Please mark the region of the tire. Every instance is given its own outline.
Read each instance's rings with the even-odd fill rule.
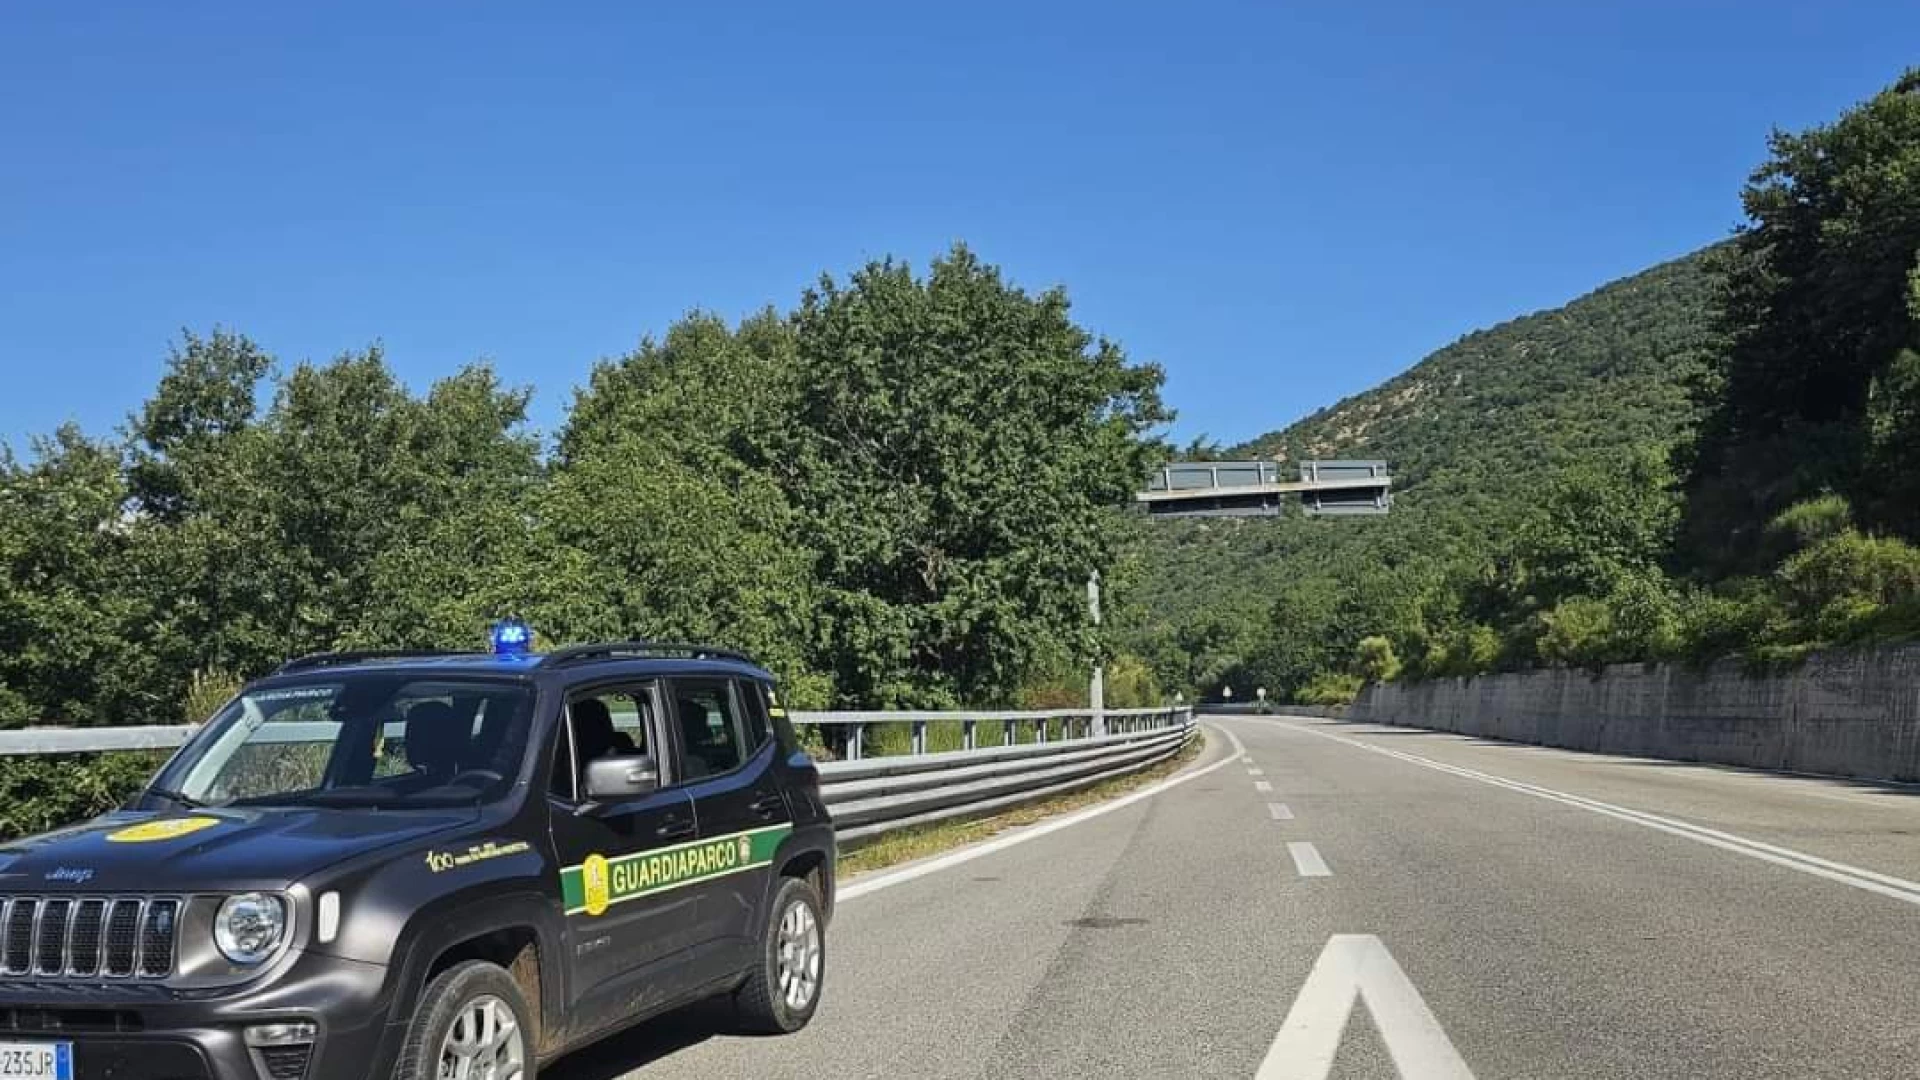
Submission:
[[[416,1006],[394,1074],[395,1080],[431,1080],[439,1075],[443,1053],[464,1056],[458,1042],[493,1043],[492,1047],[476,1046],[473,1077],[497,1080],[535,1080],[537,1069],[532,1014],[516,981],[500,966],[482,961],[467,961],[455,965],[435,977],[425,988]],[[512,1018],[513,1031],[502,1032],[497,1025],[503,1016],[496,1006]],[[455,1035],[454,1026],[462,1021],[474,1035]],[[481,1065],[490,1055],[497,1065],[490,1074]],[[510,1040],[517,1034],[517,1069]],[[496,1026],[491,1033],[486,1030],[489,1015]]]
[[[737,1024],[744,1033],[769,1035],[790,1034],[806,1026],[817,1008],[825,980],[825,936],[819,894],[807,880],[784,878],[775,894],[761,939],[758,960],[744,984],[733,994]]]

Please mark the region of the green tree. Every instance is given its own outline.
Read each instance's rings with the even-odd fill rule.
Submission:
[[[822,706],[832,703],[832,686],[819,654],[823,630],[813,572],[818,556],[812,528],[797,515],[782,481],[790,471],[771,449],[793,408],[796,377],[793,331],[772,313],[760,313],[733,329],[714,316],[695,312],[624,358],[597,365],[589,386],[578,394],[564,429],[551,479],[538,500],[539,546],[552,565],[529,608],[548,631],[567,639],[643,637],[715,641],[748,649],[784,679],[789,704]]]
[[[1524,523],[1515,553],[1527,570],[1529,587],[1547,604],[1571,595],[1602,596],[1614,591],[1627,580],[1656,577],[1670,550],[1679,510],[1663,458],[1655,451],[1642,450],[1610,469],[1587,464],[1567,469],[1550,480],[1539,510]]]
[[[827,279],[804,297],[793,322],[801,381],[777,459],[792,471],[786,490],[818,545],[817,575],[837,693],[875,705],[1008,701],[1032,669],[1061,653],[1090,662],[1102,649],[1085,611],[1084,584],[1090,572],[1111,570],[1118,556],[1116,507],[1124,506],[1160,451],[1146,434],[1169,417],[1159,399],[1160,370],[1130,363],[1120,348],[1073,324],[1063,291],[1028,295],[964,248],[956,248],[920,278],[895,261],[872,263],[843,282]]]
[[[0,449],[0,726],[19,726],[30,722],[103,723],[136,721],[150,704],[151,655],[141,647],[149,615],[142,597],[126,588],[129,532],[128,493],[117,448],[89,439],[69,424],[33,446],[33,460],[24,464]]]
[[[1755,172],[1742,197],[1750,220],[1716,262],[1724,284],[1718,327],[1727,344],[1698,390],[1705,413],[1689,474],[1688,548],[1696,562],[1713,572],[1754,568],[1755,537],[1781,508],[1824,489],[1851,496],[1869,519],[1911,533],[1920,525],[1912,500],[1893,497],[1907,479],[1887,477],[1873,462],[1905,460],[1914,379],[1906,356],[1920,344],[1913,283],[1920,242],[1920,79],[1918,68],[1833,123],[1796,133],[1774,132],[1770,159]],[[1880,418],[1879,439],[1869,428],[1869,415]]]

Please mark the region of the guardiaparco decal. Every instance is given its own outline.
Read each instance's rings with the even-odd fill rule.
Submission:
[[[601,915],[613,904],[768,865],[782,842],[791,834],[791,827],[784,824],[612,859],[598,854],[591,855],[580,865],[562,870],[563,899],[569,914]]]

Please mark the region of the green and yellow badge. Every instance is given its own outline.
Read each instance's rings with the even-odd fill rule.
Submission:
[[[597,854],[587,857],[580,869],[580,878],[583,894],[583,907],[587,914],[597,916],[605,912],[611,901],[611,877],[608,860],[603,856]]]
[[[126,827],[105,835],[107,842],[122,843],[137,843],[156,842],[177,839],[219,824],[219,819],[210,817],[186,817],[155,820]]]

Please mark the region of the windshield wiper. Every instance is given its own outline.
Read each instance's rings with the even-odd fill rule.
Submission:
[[[156,787],[152,787],[141,793],[145,796],[161,798],[174,803],[185,809],[197,809],[207,807],[208,803],[174,790]]]

